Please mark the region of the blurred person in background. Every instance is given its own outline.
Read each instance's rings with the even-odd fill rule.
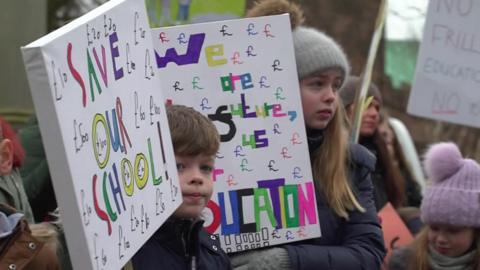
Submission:
[[[420,229],[422,224],[419,218],[420,214],[418,208],[421,202],[421,196],[420,187],[416,180],[413,178],[408,166],[404,163],[404,159],[395,139],[395,134],[389,125],[389,122],[385,115],[382,117],[382,112],[383,102],[381,94],[378,88],[375,84],[371,83],[369,87],[367,97],[372,97],[371,101],[362,113],[359,135],[359,143],[366,147],[377,157],[377,161],[372,179],[374,187],[374,198],[376,207],[379,212],[388,202],[395,208],[413,234],[417,233]],[[356,76],[350,76],[340,92],[341,97],[349,120],[353,120],[355,109],[354,101],[356,90],[360,85],[360,78]]]
[[[47,222],[53,225],[58,235],[58,247],[57,251],[61,265],[61,269],[66,270],[72,269],[71,263],[66,242],[63,226],[61,220],[51,177],[46,157],[38,122],[34,114],[25,126],[20,129],[19,134],[22,143],[26,153],[24,163],[20,170],[27,196],[33,211],[35,222]]]
[[[19,169],[23,164],[25,157],[25,152],[15,132],[9,123],[5,119],[0,117],[0,202],[10,206],[14,208],[25,215],[25,219],[30,223],[34,223],[32,212],[28,198],[25,192],[22,179],[20,175]]]
[[[56,233],[53,227],[47,223],[33,224],[33,217],[29,202],[25,192],[19,170],[23,163],[25,157],[25,153],[13,129],[5,119],[0,118],[0,269],[59,269],[58,261],[56,253],[57,248],[56,241]]]
[[[395,162],[397,162],[400,170],[405,179],[412,179],[413,181],[412,187],[409,188],[407,183],[407,198],[409,192],[416,192],[416,188],[420,188],[420,196],[425,191],[426,181],[422,166],[414,143],[409,131],[403,122],[396,118],[389,116],[385,111],[381,112],[381,122],[379,128],[380,134],[384,137],[388,150]],[[421,201],[421,196],[412,198],[408,204],[408,205],[419,206]]]
[[[47,161],[40,131],[36,117],[34,115],[19,131],[19,137],[26,153],[26,156],[23,165],[20,169],[20,173],[22,177],[26,194],[32,207],[34,218],[36,222],[40,222],[53,219],[49,214],[57,209],[57,204]]]

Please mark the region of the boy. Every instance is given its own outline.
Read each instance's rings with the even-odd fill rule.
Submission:
[[[231,269],[228,257],[222,250],[216,237],[207,233],[203,228],[203,220],[200,219],[201,213],[211,197],[213,190],[212,170],[213,171],[215,155],[218,150],[220,141],[218,132],[213,124],[208,118],[191,108],[180,105],[167,106],[167,113],[183,199],[182,204],[174,213],[154,234],[134,256],[126,268],[127,270],[132,265],[134,270],[165,269]]]

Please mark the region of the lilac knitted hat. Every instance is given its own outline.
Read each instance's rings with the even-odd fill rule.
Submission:
[[[428,224],[442,224],[480,228],[480,167],[478,163],[471,159],[464,159],[455,143],[439,143],[431,146],[425,155],[424,165],[427,174],[432,182],[432,185],[427,188],[421,206],[421,217],[424,222]]]

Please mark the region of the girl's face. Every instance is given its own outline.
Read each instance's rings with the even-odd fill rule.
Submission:
[[[364,111],[362,115],[362,119],[360,131],[360,135],[364,137],[369,137],[373,136],[373,135],[377,129],[380,123],[380,103],[375,99],[373,99],[370,104],[368,108]]]
[[[373,99],[367,108],[363,112],[361,121],[360,132],[360,136],[365,137],[371,137],[379,127],[380,123],[380,104],[377,99]],[[355,110],[355,104],[350,104],[346,110],[348,118],[353,121],[353,118]]]
[[[458,257],[466,253],[472,246],[474,242],[475,233],[473,228],[463,227],[459,227],[447,225],[438,225],[428,225],[429,228],[428,237],[429,244],[439,253],[445,256],[453,258]]]
[[[339,69],[333,68],[310,76],[300,80],[300,91],[304,117],[307,128],[321,130],[325,128],[334,116],[337,108],[337,93],[343,82],[343,77],[341,72]]]

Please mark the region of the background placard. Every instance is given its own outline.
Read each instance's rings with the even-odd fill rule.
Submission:
[[[418,116],[476,127],[480,127],[480,94],[478,90],[480,86],[480,30],[478,26],[480,22],[480,2],[471,0],[448,1],[442,0],[430,0],[424,34],[418,57],[414,82],[408,105],[408,112]]]

